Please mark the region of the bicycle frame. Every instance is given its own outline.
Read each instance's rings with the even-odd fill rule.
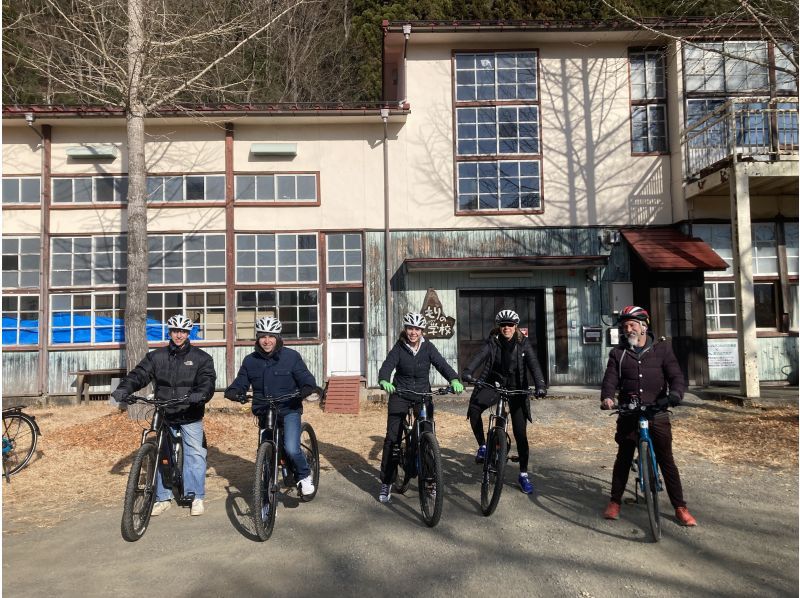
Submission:
[[[649,420],[646,411],[640,411],[638,424],[639,436],[639,441],[646,441],[650,449],[649,452],[651,471],[656,472],[655,478],[656,482],[656,490],[659,492],[663,491],[661,477],[658,473],[659,471],[653,443],[649,431]],[[641,474],[642,469],[642,456],[639,450],[639,442],[637,442],[637,465],[638,469],[636,502],[638,503],[638,492],[641,491],[643,495],[646,491],[646,481]]]

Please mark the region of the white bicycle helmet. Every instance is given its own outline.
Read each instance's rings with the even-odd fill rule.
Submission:
[[[422,314],[413,312],[409,312],[404,316],[403,321],[403,327],[413,327],[420,328],[424,329],[427,325],[427,321]]]
[[[496,315],[495,322],[498,325],[505,323],[509,323],[514,325],[518,325],[520,321],[519,315],[515,311],[506,309],[502,310]]]
[[[255,328],[257,333],[271,334],[272,335],[280,334],[282,330],[282,323],[276,318],[271,316],[259,318],[256,322]]]
[[[193,327],[193,322],[187,317],[183,315],[177,314],[179,315],[174,315],[168,319],[167,324],[167,328],[170,330],[177,330],[190,331]]]

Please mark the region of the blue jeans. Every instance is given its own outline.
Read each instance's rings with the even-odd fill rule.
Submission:
[[[284,450],[286,455],[292,463],[297,476],[298,481],[310,475],[310,469],[305,456],[300,447],[301,421],[301,415],[299,411],[291,411],[283,417]]]
[[[183,440],[184,451],[183,476],[184,490],[185,496],[194,493],[196,499],[203,499],[205,495],[205,482],[207,449],[203,447],[203,420],[172,427],[181,429]],[[159,467],[156,486],[156,501],[163,501],[170,500],[173,496],[172,490],[163,487],[161,472]]]

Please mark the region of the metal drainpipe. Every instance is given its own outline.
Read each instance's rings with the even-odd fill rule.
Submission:
[[[386,344],[387,352],[391,350],[392,346],[393,314],[391,288],[390,231],[389,206],[389,178],[388,137],[388,125],[389,109],[384,107],[380,111],[381,118],[383,122],[383,167],[384,189],[384,249],[385,271],[385,291],[386,313]]]

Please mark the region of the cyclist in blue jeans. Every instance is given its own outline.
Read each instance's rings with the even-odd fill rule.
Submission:
[[[293,393],[299,390],[300,396],[279,405],[278,417],[283,423],[284,449],[294,468],[303,495],[314,494],[314,486],[308,462],[300,447],[302,400],[313,393],[321,394],[321,390],[298,352],[284,346],[281,334],[283,324],[275,317],[262,317],[256,323],[256,336],[255,351],[244,358],[236,378],[224,393],[226,398],[236,401],[252,386],[253,392],[252,412],[261,418],[266,414],[264,397],[277,397]]]
[[[190,512],[194,516],[202,515],[204,511],[205,481],[207,452],[203,426],[205,403],[211,399],[215,388],[216,374],[212,358],[208,353],[190,344],[189,337],[194,322],[182,315],[173,315],[167,322],[170,340],[168,345],[149,352],[136,367],[123,378],[111,397],[121,403],[128,403],[127,397],[152,382],[156,399],[184,399],[183,403],[166,408],[165,422],[173,428],[180,428],[184,446],[184,464],[183,468],[184,490],[187,495],[194,494]],[[171,506],[172,492],[164,487],[159,467],[156,489],[156,501],[150,515],[158,516]]]

